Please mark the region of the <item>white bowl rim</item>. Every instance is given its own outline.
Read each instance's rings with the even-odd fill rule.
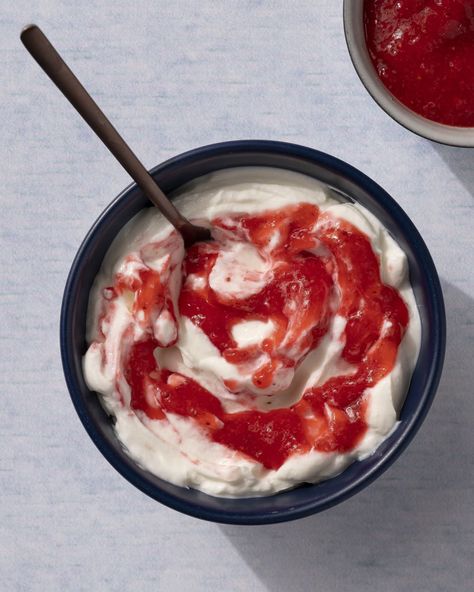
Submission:
[[[364,0],[343,0],[343,11],[344,31],[347,45],[352,62],[359,77],[368,92],[379,106],[398,123],[407,129],[425,138],[444,144],[461,147],[474,147],[474,127],[458,127],[441,124],[422,117],[404,105],[390,93],[380,79],[371,61],[365,41],[363,18],[363,8]]]

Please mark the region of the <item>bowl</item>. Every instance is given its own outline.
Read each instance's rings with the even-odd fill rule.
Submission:
[[[474,127],[458,127],[441,124],[427,119],[411,110],[393,96],[380,79],[372,62],[366,45],[363,12],[364,0],[344,0],[343,9],[343,15],[345,36],[350,56],[355,69],[362,83],[368,92],[383,110],[396,121],[409,130],[423,137],[440,143],[462,147],[474,147]]]
[[[303,517],[323,510],[346,499],[366,486],[387,469],[406,447],[420,426],[433,400],[442,368],[445,346],[445,315],[440,283],[431,257],[420,235],[405,213],[383,189],[365,175],[346,163],[322,152],[296,145],[269,141],[236,141],[202,147],[180,155],[154,168],[151,173],[165,192],[169,193],[195,178],[220,169],[247,166],[269,166],[303,173],[319,180],[362,204],[381,220],[407,254],[411,280],[421,319],[422,333],[420,354],[400,416],[400,420],[391,434],[369,458],[355,462],[339,475],[315,485],[306,485],[268,497],[240,499],[222,499],[170,484],[140,468],[124,451],[114,433],[111,421],[99,402],[98,396],[87,388],[82,372],[81,359],[86,350],[85,331],[89,291],[106,252],[117,233],[135,214],[150,204],[135,184],[130,185],[105,209],[86,236],[75,258],[66,283],[61,313],[60,342],[64,373],[74,406],[86,430],[99,450],[118,472],[139,489],[156,500],[183,513],[210,521],[233,524],[260,524],[281,522]]]

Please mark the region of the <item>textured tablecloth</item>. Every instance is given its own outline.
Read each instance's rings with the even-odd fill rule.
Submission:
[[[474,375],[473,255],[474,151],[434,145],[400,128],[374,104],[358,80],[348,56],[343,35],[341,1],[122,1],[48,0],[3,2],[0,13],[1,244],[0,257],[0,586],[1,590],[222,591],[460,591],[472,590],[473,511]],[[95,217],[130,180],[22,48],[18,37],[21,27],[32,20],[42,27],[148,167],[188,149],[221,140],[251,138],[287,140],[324,150],[360,168],[394,196],[416,224],[430,249],[443,282],[449,327],[447,356],[441,386],[431,412],[417,437],[393,467],[365,491],[325,513],[288,524],[263,527],[231,527],[202,522],[161,506],[131,486],[106,462],[87,436],[70,402],[60,366],[58,319],[63,287],[74,254]]]

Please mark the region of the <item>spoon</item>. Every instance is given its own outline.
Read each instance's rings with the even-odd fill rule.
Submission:
[[[130,175],[148,198],[181,234],[187,248],[196,242],[211,239],[210,229],[192,224],[181,214],[163,192],[152,177],[70,69],[38,26],[32,24],[25,27],[21,33],[20,38],[26,48],[39,65],[106,146],[113,155]]]

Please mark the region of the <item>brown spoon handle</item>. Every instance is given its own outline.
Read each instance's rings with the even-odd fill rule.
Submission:
[[[161,190],[154,180],[124,140],[73,73],[41,30],[35,25],[29,25],[22,30],[21,39],[25,47],[44,71],[88,124],[144,192],[150,200],[162,213],[175,228],[182,233],[186,243],[190,244],[198,240],[204,240],[209,237],[209,230],[206,236],[195,237],[196,232],[202,230],[204,235],[207,229],[202,228],[193,225],[183,217]]]

